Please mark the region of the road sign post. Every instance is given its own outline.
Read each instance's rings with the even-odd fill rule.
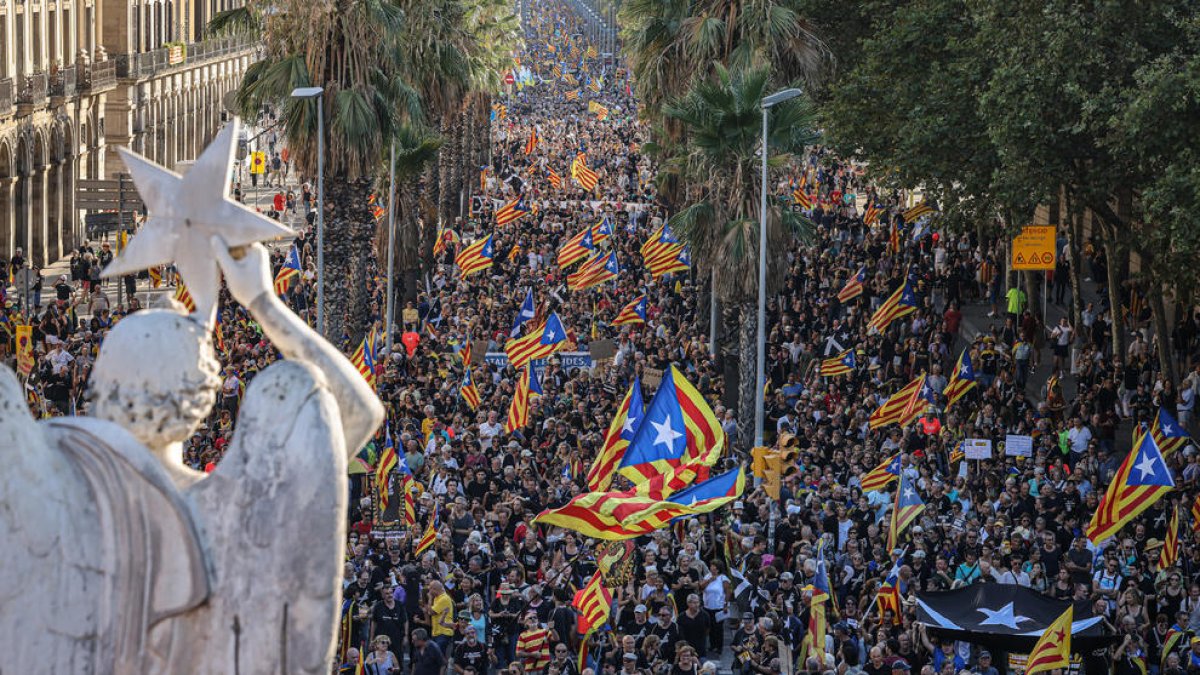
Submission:
[[[1023,227],[1021,233],[1013,238],[1011,249],[1011,269],[1018,271],[1034,271],[1053,270],[1055,266],[1055,225],[1031,225]]]

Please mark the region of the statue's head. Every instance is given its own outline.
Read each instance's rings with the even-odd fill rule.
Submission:
[[[171,444],[184,441],[198,428],[213,406],[220,383],[219,368],[212,345],[211,328],[196,315],[188,315],[173,309],[141,310],[116,323],[104,341],[90,379],[90,416],[120,424],[149,449],[159,451]]]

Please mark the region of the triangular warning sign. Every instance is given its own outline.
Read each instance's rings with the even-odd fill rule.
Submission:
[[[1018,252],[1016,255],[1016,263],[1019,264],[1025,264],[1025,259],[1022,253]]]

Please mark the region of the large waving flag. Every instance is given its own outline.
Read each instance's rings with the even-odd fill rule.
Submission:
[[[585,153],[579,152],[571,164],[571,176],[581,184],[586,190],[591,191],[595,189],[598,183],[599,178],[598,174],[587,166]]]
[[[926,375],[920,375],[892,396],[879,408],[872,413],[869,420],[871,430],[893,423],[898,423],[904,426],[916,419],[925,408],[918,403],[926,386]],[[916,415],[911,415],[912,411],[918,411]]]
[[[644,409],[639,378],[635,378],[629,388],[608,428],[602,445],[586,477],[588,490],[592,492],[602,492],[608,490],[626,449],[640,425],[644,415]]]
[[[833,357],[821,361],[819,368],[819,372],[822,377],[835,377],[852,373],[856,367],[856,357],[853,348],[847,349]]]
[[[641,247],[640,252],[643,257],[646,267],[651,271],[653,277],[657,278],[672,271],[679,271],[680,257],[684,250],[684,245],[672,233],[669,226],[665,224],[653,231],[648,239]]]
[[[620,270],[615,251],[610,251],[609,253],[597,256],[594,260],[587,263],[574,273],[570,274],[567,279],[568,287],[572,290],[585,290],[618,278]]]
[[[510,338],[515,338],[519,336],[522,326],[536,316],[536,311],[532,291],[530,287],[520,307],[512,328],[510,331]]]
[[[557,189],[561,188],[562,184],[561,176],[547,166],[547,177],[552,186]]]
[[[467,404],[472,410],[476,410],[480,406],[481,398],[479,392],[474,382],[471,369],[468,367],[464,369],[464,375],[460,384],[459,393]]]
[[[462,278],[491,267],[494,260],[493,235],[489,235],[485,238],[477,241],[462,249],[455,258],[455,263],[460,269],[460,274]]]
[[[557,314],[554,313],[537,329],[522,337],[508,340],[505,347],[511,365],[515,368],[523,368],[530,360],[545,358],[565,347],[567,334]]]
[[[1165,457],[1185,447],[1192,440],[1187,432],[1165,408],[1160,408],[1149,431]]]
[[[864,214],[863,219],[864,224],[868,226],[872,225],[877,221],[884,211],[884,207],[877,203],[871,203],[867,208]]]
[[[525,215],[531,212],[530,208],[526,203],[524,195],[506,204],[497,211],[495,215],[497,226],[503,226],[515,221]]]
[[[1175,482],[1160,450],[1152,435],[1148,433],[1142,436],[1141,441],[1120,466],[1086,529],[1088,539],[1097,544],[1116,534],[1122,527],[1175,487]]]
[[[669,491],[680,481],[685,485],[693,479],[699,466],[712,466],[719,455],[724,443],[724,434],[712,410],[697,390],[683,376],[674,365],[665,375],[621,461],[620,473],[637,484],[644,484],[659,476]]]
[[[925,505],[918,492],[905,475],[901,474],[899,483],[892,509],[888,535],[888,550],[894,550],[901,534],[910,524],[916,520],[925,509]]]
[[[881,490],[899,477],[901,472],[901,453],[897,453],[886,459],[864,476],[861,481],[861,490],[865,492]]]
[[[837,604],[829,578],[827,565],[824,552],[825,544],[823,539],[819,539],[817,545],[816,567],[812,585],[812,594],[811,603],[815,604],[828,601],[836,608]]]
[[[588,227],[570,238],[559,250],[557,254],[557,263],[560,268],[564,268],[589,255],[595,250],[593,228]]]
[[[302,272],[302,267],[296,246],[292,244],[287,255],[284,260],[283,264],[273,281],[274,291],[276,295],[281,295],[286,294],[293,282],[299,278]]]
[[[611,612],[613,600],[611,593],[604,583],[601,573],[597,571],[581,590],[576,591],[572,604],[580,612],[578,627],[581,634],[586,634],[598,629],[608,622]]]
[[[686,246],[681,245],[669,256],[656,258],[647,266],[653,278],[657,279],[670,273],[687,271],[691,268],[689,251]]]
[[[841,303],[845,303],[859,296],[863,293],[866,276],[866,269],[864,266],[848,279],[847,283],[838,294],[837,298]]]
[[[538,396],[542,394],[541,384],[533,365],[527,363],[524,368],[518,381],[510,407],[505,425],[505,432],[511,434],[527,425],[529,418],[529,403],[533,396]]]
[[[1033,675],[1044,672],[1050,672],[1060,668],[1064,669],[1069,666],[1071,651],[1071,638],[1073,619],[1073,604],[1068,604],[1065,612],[1047,628],[1030,653],[1026,662],[1026,675]]]
[[[529,137],[524,147],[524,155],[531,155],[539,142],[539,138],[537,134],[536,128],[531,128]]]
[[[645,323],[647,314],[647,302],[646,295],[643,294],[626,305],[617,315],[612,322],[613,326],[636,324]]]
[[[949,408],[977,385],[974,371],[969,352],[969,347],[963,349],[943,393],[947,400],[945,408],[948,412]]]
[[[545,510],[535,518],[533,522],[563,527],[577,532],[587,537],[609,540],[628,539],[650,533],[667,525],[674,518],[710,512],[739,498],[745,489],[745,473],[740,468],[703,481],[663,499],[639,492],[635,489],[619,492],[591,492],[577,496],[561,508]]]
[[[816,601],[815,596],[810,606],[809,622],[806,633],[802,641],[800,651],[800,663],[807,663],[809,658],[817,658],[821,663],[825,663],[826,636],[827,630],[827,615],[825,603]]]
[[[917,301],[909,279],[907,277],[904,282],[876,311],[868,322],[868,326],[881,333],[885,331],[892,321],[912,313],[917,309]]]

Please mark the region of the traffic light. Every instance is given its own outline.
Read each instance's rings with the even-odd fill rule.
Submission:
[[[765,490],[772,500],[778,500],[780,497],[780,493],[782,473],[782,467],[781,456],[779,452],[774,450],[769,450],[764,456],[764,466],[763,485]]]
[[[796,461],[799,451],[797,447],[786,447],[778,452],[780,468],[779,472],[781,479],[786,479],[799,473],[799,467]]]
[[[764,459],[769,450],[766,446],[756,446],[751,449],[752,464],[751,467],[753,475],[761,480],[764,477],[765,461]]]

